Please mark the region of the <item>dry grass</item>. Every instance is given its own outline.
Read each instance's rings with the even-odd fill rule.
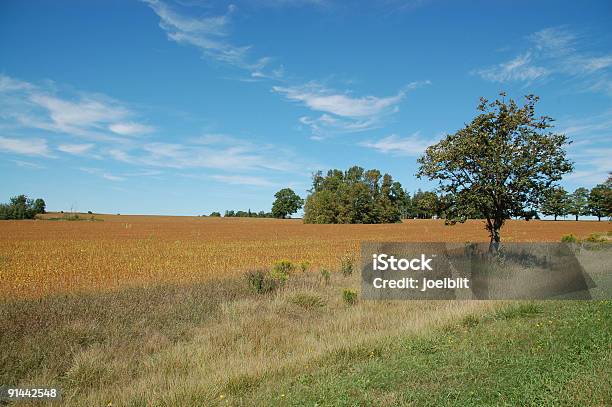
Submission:
[[[344,277],[338,272],[333,273],[329,285],[322,282],[315,273],[297,273],[292,276],[285,287],[267,296],[249,293],[243,280],[212,281],[202,284],[127,289],[112,293],[58,296],[0,304],[0,345],[3,349],[1,382],[25,385],[44,384],[57,386],[63,390],[66,403],[72,405],[106,405],[110,400],[115,405],[210,405],[229,397],[241,397],[260,381],[273,376],[314,369],[322,358],[361,359],[376,351],[382,342],[401,335],[417,335],[468,315],[477,315],[491,309],[501,303],[477,301],[421,301],[405,302],[359,301],[353,306],[345,305],[341,295],[343,287],[358,288],[359,276]],[[315,306],[307,299],[317,298]]]
[[[277,260],[285,258],[296,262],[309,261],[315,270],[320,267],[335,268],[343,254],[358,255],[359,242],[363,240],[473,242],[488,240],[481,221],[471,221],[453,226],[445,226],[441,220],[410,220],[401,224],[379,225],[305,225],[299,220],[247,219],[236,218],[232,219],[182,217],[95,215],[103,222],[33,221],[4,221],[0,223],[0,298],[32,298],[57,293],[109,290],[125,287],[162,283],[190,283],[240,275],[246,270],[268,266]],[[607,232],[610,228],[610,222],[536,221],[511,221],[504,227],[503,236],[506,241],[559,241],[562,235],[572,233],[582,238],[594,232]],[[58,217],[56,213],[46,217]]]

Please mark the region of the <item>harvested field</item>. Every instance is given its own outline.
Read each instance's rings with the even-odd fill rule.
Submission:
[[[30,298],[55,293],[99,291],[161,283],[177,283],[184,284],[240,275],[247,270],[269,266],[280,258],[298,262],[309,261],[314,269],[321,267],[337,268],[339,259],[345,253],[358,254],[359,242],[367,240],[456,242],[489,240],[482,221],[471,221],[453,226],[445,226],[442,220],[408,220],[401,224],[371,225],[305,225],[299,220],[108,215],[94,215],[99,221],[5,221],[0,224],[0,298]],[[612,229],[610,222],[575,221],[509,221],[501,232],[504,241],[558,241],[565,234],[571,233],[579,237],[585,237],[594,232],[605,232]],[[54,218],[59,214],[47,214],[45,218]],[[86,219],[92,215],[81,215]]]

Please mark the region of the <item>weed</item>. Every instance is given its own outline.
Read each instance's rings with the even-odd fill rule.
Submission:
[[[328,285],[330,281],[331,277],[331,273],[328,269],[324,268],[321,268],[320,273],[325,285]]]
[[[300,292],[290,297],[289,301],[294,304],[299,306],[305,309],[316,309],[325,306],[325,303],[321,296],[315,293],[309,292]]]
[[[351,305],[355,304],[357,300],[357,293],[356,291],[351,289],[345,288],[342,292],[342,296],[343,300],[346,304]]]
[[[281,283],[285,283],[288,279],[291,273],[295,268],[294,264],[287,260],[276,261],[270,273],[273,279]]]
[[[253,270],[246,273],[246,277],[248,285],[251,290],[256,293],[261,294],[267,293],[273,291],[277,288],[278,284],[277,280],[271,277],[269,272],[265,270]]]
[[[346,254],[348,255],[344,255],[341,259],[341,264],[340,268],[343,276],[346,277],[351,276],[353,272],[354,268],[354,258],[350,255]]]
[[[561,237],[561,242],[568,243],[576,243],[579,241],[577,237],[575,235],[571,234],[566,234]]]

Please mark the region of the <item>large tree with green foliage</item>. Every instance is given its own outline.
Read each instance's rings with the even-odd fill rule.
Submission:
[[[590,212],[593,216],[597,216],[600,222],[602,217],[612,217],[612,176],[609,176],[605,183],[598,185],[591,189],[588,200],[588,207]]]
[[[379,223],[392,223],[401,221],[402,210],[406,210],[407,200],[406,195],[399,182],[395,182],[389,174],[383,174],[375,169],[365,171],[362,167],[354,166],[345,171],[335,169],[329,171],[325,177],[322,172],[318,172],[313,175],[313,186],[304,206],[304,223],[362,223],[366,224]]]
[[[547,216],[553,216],[555,221],[557,220],[558,216],[566,216],[570,211],[570,197],[565,189],[561,187],[550,188],[544,195],[544,198],[541,207],[541,212]]]
[[[583,187],[579,187],[570,195],[569,210],[569,214],[575,216],[575,220],[578,221],[580,216],[585,216],[590,214],[588,204],[589,190]]]
[[[417,175],[439,181],[439,190],[451,196],[452,202],[445,214],[449,221],[463,221],[477,213],[484,216],[491,243],[490,250],[496,250],[501,239],[500,230],[506,220],[512,216],[519,216],[539,206],[545,193],[566,173],[573,169],[573,165],[566,157],[564,146],[567,142],[567,136],[550,132],[552,119],[546,116],[536,117],[534,108],[539,98],[529,94],[524,105],[520,106],[513,100],[506,101],[506,93],[500,93],[501,99],[490,102],[482,97],[477,109],[480,113],[462,129],[446,137],[436,144],[429,147],[419,160],[420,168]]]
[[[303,199],[298,196],[291,188],[285,188],[278,191],[275,195],[275,200],[272,207],[272,214],[275,218],[279,218],[283,219],[292,214],[296,212],[302,207],[304,203]]]

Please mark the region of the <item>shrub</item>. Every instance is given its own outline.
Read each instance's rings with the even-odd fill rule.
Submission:
[[[607,238],[602,235],[596,233],[592,233],[586,239],[587,242],[594,243],[600,243],[609,241],[607,239]]]
[[[246,277],[248,285],[251,290],[256,293],[261,294],[267,293],[273,291],[277,288],[278,284],[277,280],[271,277],[269,273],[265,270],[254,270],[246,273]]]
[[[577,243],[578,241],[577,237],[575,235],[571,234],[566,234],[561,237],[561,242],[568,243]]]
[[[299,266],[302,273],[306,272],[310,267],[310,263],[307,261],[302,261]]]
[[[341,263],[340,268],[343,275],[345,277],[352,275],[354,268],[354,261],[353,257],[349,255],[346,255],[341,258]]]
[[[294,264],[287,260],[282,260],[275,263],[271,271],[271,276],[276,280],[282,283],[287,281],[291,273],[295,268]]]
[[[357,299],[357,293],[356,291],[351,289],[345,288],[342,293],[342,297],[344,302],[349,305],[352,305],[356,303]]]
[[[304,292],[294,294],[289,300],[290,302],[299,306],[305,309],[313,309],[323,307],[325,304],[323,300],[317,293]]]
[[[330,281],[331,275],[331,272],[325,268],[321,268],[320,273],[323,280],[326,286]]]

